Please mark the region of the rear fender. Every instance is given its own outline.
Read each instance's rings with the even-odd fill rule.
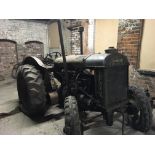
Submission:
[[[44,82],[46,89],[47,92],[51,92],[53,90],[51,84],[50,80],[51,81],[50,73],[47,68],[45,64],[38,58],[33,56],[29,56],[27,57],[23,60],[22,65],[28,64],[36,67],[36,69],[40,70],[41,73],[43,77],[44,81]]]
[[[42,69],[46,69],[46,67],[44,63],[38,58],[33,56],[29,56],[25,58],[22,63],[23,65],[26,64],[32,65],[38,68]]]

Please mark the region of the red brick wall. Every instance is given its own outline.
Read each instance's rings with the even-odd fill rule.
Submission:
[[[117,47],[119,51],[127,56],[130,63],[130,64],[136,66],[134,67],[139,67],[139,59],[140,51],[141,41],[141,37],[143,26],[143,20],[139,19],[121,19],[123,20],[119,20],[118,35],[118,40]]]
[[[18,62],[21,62],[22,61],[24,57],[29,56],[37,56],[37,54],[41,54],[44,55],[44,44],[42,42],[36,41],[29,41],[24,44],[26,45],[21,45],[17,44],[17,50],[18,58]]]
[[[129,85],[133,85],[139,87],[139,88],[148,89],[150,94],[152,98],[155,98],[155,77],[143,75],[144,74],[139,74],[139,72],[134,68],[139,68],[139,58],[140,52],[141,42],[143,27],[143,20],[137,19],[121,19],[123,20],[119,20],[118,35],[118,40],[117,47],[119,51],[127,56],[129,61],[132,66],[130,66],[129,71]]]
[[[24,56],[30,55],[33,56],[37,56],[37,54],[41,54],[44,55],[44,44],[40,42],[36,41],[32,41],[26,42],[25,47],[23,46],[16,45],[16,43],[12,41],[8,40],[0,40],[0,77],[7,77],[11,75],[11,72],[13,67],[17,62],[17,53],[18,55],[18,62],[22,61]]]
[[[0,79],[4,79],[8,75],[10,75],[12,68],[15,63],[16,58],[14,58],[14,51],[18,51],[17,52],[19,59],[19,61],[22,60],[23,56],[21,55],[25,55],[26,52],[29,53],[31,52],[30,47],[30,46],[36,51],[31,53],[33,54],[36,53],[40,53],[41,50],[42,52],[43,47],[41,44],[41,48],[39,44],[35,45],[33,44],[26,46],[25,47],[25,42],[30,41],[35,41],[42,42],[44,46],[45,52],[48,52],[48,28],[47,23],[41,22],[42,21],[26,20],[22,20],[4,19],[0,19]],[[3,40],[3,44],[1,41]],[[6,42],[4,42],[5,39]],[[7,75],[3,75],[5,74],[7,74]]]
[[[3,77],[11,75],[11,73],[13,66],[17,61],[16,52],[16,43],[8,40],[0,40],[0,76],[4,76]]]

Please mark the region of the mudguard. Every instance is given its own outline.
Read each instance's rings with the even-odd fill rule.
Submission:
[[[37,67],[38,68],[39,67],[41,69],[47,69],[46,65],[38,58],[34,56],[29,56],[25,58],[22,63],[24,65],[25,64],[29,64]]]
[[[51,92],[53,90],[51,84],[50,80],[51,81],[50,71],[51,73],[53,66],[47,66],[38,58],[33,56],[29,56],[27,57],[23,60],[22,65],[28,64],[36,67],[36,69],[40,70],[41,73],[43,77],[44,81],[44,82],[46,89],[47,92]]]

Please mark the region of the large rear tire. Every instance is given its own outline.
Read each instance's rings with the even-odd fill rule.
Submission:
[[[65,125],[64,132],[68,135],[82,135],[83,133],[81,120],[80,119],[78,107],[76,98],[73,96],[69,96],[65,98],[64,108],[65,112]]]
[[[32,118],[38,118],[42,117],[45,113],[47,109],[47,107],[49,100],[48,94],[46,93],[44,83],[43,78],[39,70],[37,70],[34,66],[28,65],[23,65],[21,66],[20,66],[17,77],[17,88],[19,97],[20,105],[21,110],[27,115]]]
[[[148,97],[143,89],[140,89],[134,86],[130,86],[132,87],[129,87],[129,94],[128,92],[129,98],[129,102],[128,106],[127,111],[129,115],[129,118],[131,118],[131,124],[134,129],[139,130],[143,132],[147,132],[151,127],[152,121],[152,112],[151,103],[149,97]]]

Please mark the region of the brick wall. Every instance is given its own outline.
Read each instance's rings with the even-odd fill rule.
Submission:
[[[67,25],[66,22],[67,20],[61,20],[62,22],[62,27],[63,37],[65,50],[67,55],[70,55],[71,53],[71,31],[67,29],[68,24],[71,22],[68,21],[69,22]]]
[[[0,40],[0,73],[1,77],[5,75],[8,75],[11,71],[13,66],[16,62],[17,61],[16,52],[16,43],[8,40]]]
[[[36,56],[39,54],[44,55],[44,44],[42,42],[32,41],[28,41],[30,42],[26,42],[25,45],[25,53],[23,54],[27,55]]]
[[[139,57],[141,42],[141,37],[143,25],[143,20],[137,19],[121,19],[120,21],[119,19],[118,34],[118,42],[117,47],[119,51],[120,52],[124,54],[128,57],[130,64],[134,65],[135,67],[139,67]]]
[[[95,20],[89,20],[91,21],[90,23],[88,19],[64,19],[66,20],[61,20],[62,22],[62,26],[64,41],[65,48],[67,55],[74,54],[79,54],[81,53],[80,48],[80,34],[78,28],[79,27],[81,26],[84,27],[83,36],[83,52],[84,54],[93,53],[93,49],[94,29],[94,22],[91,22]],[[50,49],[50,51],[60,51],[61,49],[59,48],[57,49]],[[93,39],[88,39],[91,37]],[[89,41],[89,46],[88,44]]]
[[[83,36],[83,53],[86,54],[88,53],[88,27],[89,23],[88,19],[73,19],[68,21],[70,21],[70,22],[68,26],[73,28],[71,32],[71,50],[72,54],[79,54],[81,53],[80,48],[80,35],[79,30],[75,27],[80,27],[80,26],[84,27]]]
[[[120,21],[119,19],[118,36],[118,40],[117,47],[119,51],[127,56],[130,63],[131,64],[129,68],[129,84],[132,85],[136,86],[143,89],[148,89],[150,94],[152,98],[155,98],[155,77],[148,75],[141,74],[135,69],[138,68],[139,68],[139,64],[140,60],[139,61],[140,53],[141,41],[143,29],[143,20],[139,19],[121,19]]]
[[[46,23],[33,21],[29,20],[18,20],[0,19],[0,73],[1,77],[4,76],[6,76],[6,71],[8,75],[9,74],[10,74],[13,64],[15,64],[16,59],[14,59],[14,55],[11,53],[17,53],[17,55],[20,61],[22,59],[22,55],[25,55],[26,52],[30,53],[33,49],[33,54],[39,52],[44,49],[44,52],[42,51],[42,53],[46,53],[48,52],[48,27]],[[35,41],[44,43],[40,46],[41,45],[37,43],[25,44],[25,43],[31,41]],[[10,43],[10,41],[15,42],[15,44],[14,45]],[[14,48],[14,46],[16,43],[16,48]],[[6,40],[6,44],[4,41],[2,40]],[[2,61],[5,59],[6,59],[6,61]],[[30,47],[31,47],[31,51],[30,52]],[[9,70],[6,69],[9,68]]]
[[[77,28],[76,30],[72,31],[71,36],[71,46],[72,54],[80,54],[80,36]]]

